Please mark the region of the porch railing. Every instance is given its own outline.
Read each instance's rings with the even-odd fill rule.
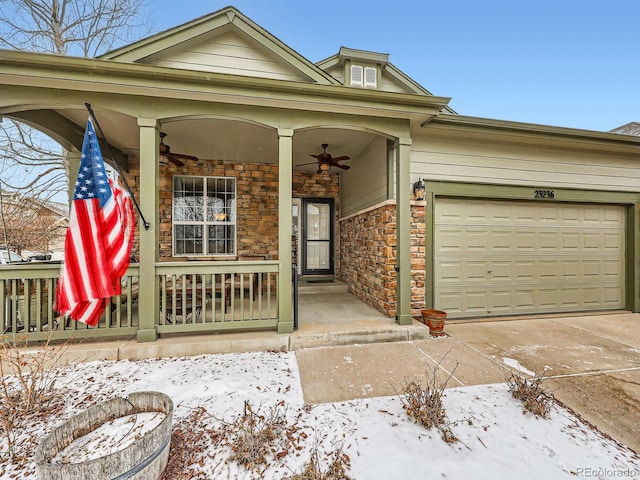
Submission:
[[[216,261],[214,262],[198,262],[162,263],[156,264],[157,279],[160,290],[160,313],[156,328],[159,334],[170,332],[220,331],[278,327],[278,298],[277,285],[279,265],[277,261],[240,261],[236,262]]]
[[[138,311],[139,264],[132,264],[123,278],[121,295],[112,298],[109,306],[95,327],[90,327],[57,315],[54,308],[56,290],[60,268],[59,264],[34,263],[0,266],[0,327],[6,339],[10,341],[12,336],[35,341],[45,340],[53,334],[56,339],[135,336],[139,328],[140,315],[154,315],[157,333],[209,332],[269,328],[276,328],[278,323],[278,294],[277,289],[279,265],[277,261],[191,262],[157,263],[155,268],[159,297],[156,313]]]
[[[34,341],[45,340],[55,331],[55,338],[65,339],[104,336],[118,336],[135,335],[138,327],[137,289],[138,283],[138,265],[134,263],[130,266],[122,280],[122,295],[113,297],[97,325],[92,327],[59,316],[55,310],[55,295],[60,269],[60,264],[35,263],[7,265],[0,267],[0,327],[5,336],[15,335]]]

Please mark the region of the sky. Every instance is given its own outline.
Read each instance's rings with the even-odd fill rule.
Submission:
[[[236,0],[215,1],[186,0],[176,9],[176,2],[167,0],[147,0],[155,33],[232,5],[313,63],[336,54],[341,46],[390,54],[390,62],[435,95],[452,98],[450,105],[458,114],[496,119],[600,131],[607,131],[633,121],[640,121],[640,0],[547,0],[525,1],[503,0],[399,0],[383,3],[372,1]]]

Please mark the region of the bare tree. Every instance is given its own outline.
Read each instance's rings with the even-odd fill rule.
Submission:
[[[0,8],[4,12],[0,20],[0,47],[5,48],[89,57],[94,57],[111,49],[114,45],[132,40],[134,35],[142,29],[146,30],[149,24],[148,19],[143,14],[144,2],[140,0],[0,0]]]
[[[150,32],[149,18],[144,12],[144,0],[0,0],[0,48],[89,57],[93,57]],[[44,204],[53,198],[65,201],[68,182],[68,166],[66,160],[66,153],[61,146],[42,133],[20,122],[5,118],[0,123],[0,192],[23,195],[30,200]],[[15,215],[8,215],[0,202],[0,227],[4,231],[3,242],[7,248],[8,240],[4,226],[10,216],[13,226],[16,219]],[[36,243],[29,240],[23,240],[23,245]]]

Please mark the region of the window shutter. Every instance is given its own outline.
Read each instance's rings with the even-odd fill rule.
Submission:
[[[363,86],[363,67],[358,65],[352,65],[351,68],[351,78],[350,85],[353,86]]]
[[[365,67],[364,72],[364,88],[377,88],[377,69],[373,67]]]

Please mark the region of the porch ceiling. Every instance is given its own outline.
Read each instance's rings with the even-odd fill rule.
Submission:
[[[259,125],[237,120],[200,117],[198,118],[168,120],[162,123],[160,128],[167,136],[164,141],[171,146],[171,152],[190,154],[202,159],[211,159],[243,162],[278,163],[278,144],[277,133],[273,130]],[[295,134],[293,146],[293,162],[295,170],[313,171],[317,169],[311,154],[321,154],[323,142],[329,144],[328,151],[335,156],[346,155],[355,160],[376,136],[371,132],[335,128],[306,129]],[[129,155],[139,155],[139,131],[136,118],[120,113],[102,110],[95,113],[110,144],[119,151]],[[40,117],[44,132],[50,130],[45,124],[53,112],[64,117],[77,126],[77,130],[83,131],[88,117],[87,111],[83,109],[64,108],[55,110],[32,110],[30,116],[36,119],[32,124]]]

